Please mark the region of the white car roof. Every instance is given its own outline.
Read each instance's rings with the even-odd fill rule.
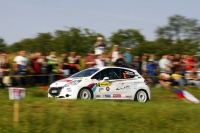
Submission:
[[[97,68],[101,70],[102,70],[106,68],[120,68],[129,70],[133,71],[137,71],[136,70],[128,68],[122,67],[110,66],[106,66],[104,67],[95,67],[93,68]]]

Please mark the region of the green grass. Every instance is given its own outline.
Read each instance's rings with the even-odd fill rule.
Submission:
[[[25,132],[30,133],[101,133],[138,133],[178,133],[182,132],[187,133],[199,133],[200,117],[200,105],[181,101],[173,92],[173,89],[152,88],[152,99],[146,103],[140,103],[132,101],[123,101],[101,100],[64,100],[48,99],[46,90],[43,90],[39,88],[27,88],[25,99],[20,101],[20,110],[19,108],[20,119],[17,127],[13,127],[13,105],[14,101],[8,99],[8,89],[0,90],[0,133],[21,133]],[[195,88],[184,88],[189,92],[199,99],[200,99],[200,90],[194,87]]]

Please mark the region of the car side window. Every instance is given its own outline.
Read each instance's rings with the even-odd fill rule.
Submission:
[[[119,72],[117,72],[117,70],[112,68],[108,68],[101,71],[101,76],[102,80],[104,77],[108,77],[110,79],[120,79],[120,78],[119,74],[118,76]],[[117,74],[117,73],[118,73],[118,74]]]
[[[111,68],[106,68],[108,69],[105,69],[99,72],[92,77],[92,79],[103,80],[104,77],[108,77],[110,79],[120,79],[120,69],[113,68],[115,69]]]
[[[124,69],[121,69],[121,77],[122,79],[133,78],[135,77],[135,73],[132,71]]]
[[[99,72],[93,76],[92,79],[102,80],[101,79],[101,73]]]

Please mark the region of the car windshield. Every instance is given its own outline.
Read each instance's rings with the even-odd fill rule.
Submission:
[[[86,77],[90,76],[99,70],[100,69],[94,68],[89,68],[91,69],[87,69],[79,72],[69,77],[70,78],[84,77]]]

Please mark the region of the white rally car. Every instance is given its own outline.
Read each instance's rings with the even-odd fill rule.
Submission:
[[[103,99],[134,100],[141,102],[145,102],[149,100],[151,97],[150,90],[144,78],[135,70],[130,69],[121,67],[98,67],[96,68],[90,68],[79,72],[65,79],[59,80],[51,84],[49,89],[48,90],[48,97],[50,98],[69,99],[78,99],[76,98],[85,99]]]

